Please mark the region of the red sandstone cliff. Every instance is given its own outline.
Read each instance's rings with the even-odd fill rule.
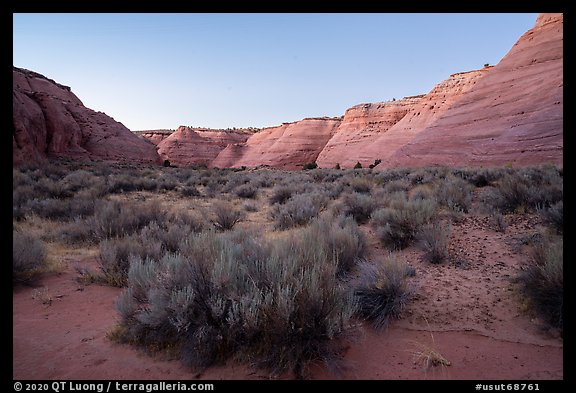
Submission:
[[[184,126],[180,126],[177,130],[164,139],[159,142],[157,146],[160,157],[164,160],[169,160],[171,164],[179,166],[187,166],[210,165],[220,152],[230,144],[234,144],[245,142],[254,132],[246,130],[220,130],[197,128],[192,128]]]
[[[153,144],[136,136],[124,126],[105,114],[86,108],[82,103],[71,91],[69,87],[63,86],[37,73],[14,67],[13,72],[13,164],[17,165],[27,162],[37,162],[49,157],[70,158],[80,160],[94,160],[161,163]]]
[[[500,62],[495,66],[441,116],[431,123],[411,141],[397,150],[386,163],[392,166],[417,166],[434,164],[449,165],[500,165],[508,163],[523,165],[543,163],[562,163],[563,155],[563,14],[542,14],[538,18],[533,28],[523,35]],[[385,149],[386,141],[380,141],[371,152]]]
[[[339,118],[311,118],[291,123],[285,123],[279,126],[264,129],[250,137],[244,145],[231,145],[221,152],[211,165],[217,167],[235,167],[246,166],[250,167],[265,165],[286,169],[301,169],[304,164],[316,161],[318,154],[334,134],[341,121]]]
[[[157,145],[163,140],[170,136],[176,130],[162,129],[155,130],[147,130],[131,131],[136,135],[146,139],[151,142],[155,145]]]
[[[286,132],[289,125],[270,128],[252,136],[245,144],[230,146],[221,152],[214,162],[216,166],[248,166],[267,165],[289,169],[297,168],[317,155],[316,161],[320,167],[333,167],[338,163],[343,167],[351,167],[359,160],[365,167],[379,158],[383,162],[378,168],[393,166],[452,165],[500,165],[506,163],[521,165],[549,162],[561,164],[563,155],[563,72],[563,14],[541,14],[532,29],[523,35],[498,65],[468,72],[457,73],[437,85],[427,94],[384,103],[357,105],[347,110],[340,124],[334,122],[322,125],[327,120],[319,120],[315,127],[307,127],[304,121],[289,124],[299,132]],[[307,153],[305,157],[296,153],[305,144]],[[330,130],[319,134],[317,129]]]

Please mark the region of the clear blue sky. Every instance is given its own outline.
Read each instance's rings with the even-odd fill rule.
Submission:
[[[35,71],[71,88],[87,107],[106,113],[133,130],[167,128],[187,125],[217,128],[254,126],[261,127],[318,116],[341,116],[348,107],[361,103],[385,101],[406,96],[426,93],[451,74],[480,68],[486,63],[497,64],[522,34],[534,25],[537,14],[502,14],[13,14],[13,65]]]

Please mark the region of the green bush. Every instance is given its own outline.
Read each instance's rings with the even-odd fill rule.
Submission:
[[[316,163],[315,162],[311,162],[303,165],[303,169],[306,170],[316,169],[318,167]]]
[[[362,169],[362,164],[359,162],[358,162],[354,165],[354,169]]]

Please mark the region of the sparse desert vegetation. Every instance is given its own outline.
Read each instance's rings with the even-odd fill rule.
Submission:
[[[508,283],[528,299],[528,311],[539,316],[552,328],[563,329],[563,257],[562,253],[563,197],[562,170],[554,167],[455,169],[439,167],[430,168],[377,170],[359,168],[346,170],[309,168],[305,171],[200,169],[93,163],[56,162],[40,167],[29,166],[13,170],[13,285],[25,284],[46,275],[46,260],[88,249],[97,258],[96,270],[75,266],[79,284],[116,286],[123,289],[116,303],[121,322],[110,321],[111,339],[179,359],[198,371],[233,360],[277,376],[288,372],[297,377],[307,377],[310,365],[321,362],[337,373],[354,331],[363,324],[380,331],[402,318],[418,294],[422,271],[458,269],[465,262],[458,229],[469,222],[485,222],[489,231],[513,239],[514,223],[527,217],[535,223],[531,237],[518,240],[517,250],[527,262]],[[448,361],[431,359],[435,353],[420,351],[418,361],[428,368]],[[546,247],[536,241],[539,232],[546,232]]]

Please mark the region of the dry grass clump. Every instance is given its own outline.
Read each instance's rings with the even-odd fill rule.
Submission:
[[[388,326],[390,319],[395,318],[399,318],[406,304],[412,296],[412,291],[407,283],[406,278],[410,273],[409,266],[391,253],[381,264],[376,264],[365,261],[359,264],[359,278],[354,290],[354,295],[358,303],[358,314],[363,318],[371,322],[376,329],[383,329]]]
[[[30,283],[39,277],[43,272],[46,261],[46,250],[43,242],[37,238],[31,235],[17,231],[13,231],[13,273],[12,275],[14,283]]]

